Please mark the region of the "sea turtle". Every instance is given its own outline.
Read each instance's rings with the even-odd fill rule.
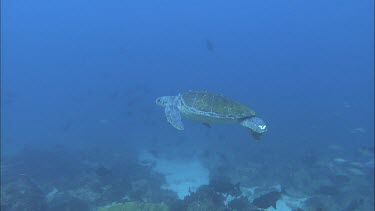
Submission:
[[[190,91],[180,93],[176,96],[165,96],[157,98],[156,104],[165,108],[165,114],[169,123],[178,130],[184,130],[184,126],[181,120],[181,115],[189,119],[201,122],[207,125],[210,123],[238,123],[248,128],[255,139],[259,140],[262,133],[266,132],[267,130],[266,126],[262,119],[255,116],[255,111],[240,103],[235,101],[228,97],[223,95],[207,91],[194,91],[190,90]]]

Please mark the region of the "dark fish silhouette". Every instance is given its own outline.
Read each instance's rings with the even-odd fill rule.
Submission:
[[[211,50],[211,52],[215,50],[215,46],[213,42],[207,39],[206,40],[206,47],[210,52]]]
[[[157,150],[149,150],[149,151],[153,156],[157,158],[160,157],[160,152]]]
[[[203,125],[209,128],[213,128],[212,127],[210,124],[206,123],[202,123]]]
[[[108,175],[112,174],[112,170],[108,168],[102,166],[98,167],[95,171],[96,175],[103,177]]]
[[[69,120],[65,122],[62,128],[62,131],[65,132],[69,131],[73,124],[73,120]]]

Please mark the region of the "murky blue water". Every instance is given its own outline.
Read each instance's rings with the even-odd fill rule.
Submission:
[[[145,201],[156,203],[167,203],[171,210],[197,210],[191,204],[198,189],[219,175],[229,179],[233,185],[240,183],[242,195],[252,206],[261,207],[254,199],[276,188],[281,194],[277,210],[288,210],[281,201],[288,202],[288,207],[317,210],[373,210],[374,142],[374,1],[368,1],[242,1],[119,1],[80,0],[52,1],[4,0],[2,4],[1,37],[1,116],[2,196],[8,196],[1,202],[3,210],[19,210],[27,207],[31,210],[56,210],[69,208],[75,210],[93,210],[113,202],[122,203]],[[155,104],[156,97],[173,96],[185,90],[207,90],[223,94],[254,109],[266,123],[268,130],[259,141],[254,141],[248,131],[240,125],[206,125],[182,118],[185,130],[179,132],[167,122],[163,108]],[[35,198],[31,203],[26,198],[18,204],[13,200],[20,197],[17,192],[29,187],[27,194]],[[192,176],[181,177],[172,173],[180,170],[177,166],[187,166],[186,172],[203,171]],[[205,210],[218,210],[219,206],[234,210],[228,197],[224,205],[218,202]],[[182,199],[176,190],[176,186],[193,199]],[[186,205],[177,208],[171,201],[178,200]],[[306,198],[303,206],[290,204]],[[177,186],[167,178],[181,180]],[[248,192],[259,186],[265,191]],[[160,193],[168,190],[169,196]]]

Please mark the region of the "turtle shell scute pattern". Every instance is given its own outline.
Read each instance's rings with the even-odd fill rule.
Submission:
[[[240,103],[235,101],[228,97],[223,95],[206,91],[188,91],[180,94],[181,103],[189,113],[205,116],[217,118],[227,118],[236,119],[243,118],[251,116],[255,116],[255,111],[244,105]]]

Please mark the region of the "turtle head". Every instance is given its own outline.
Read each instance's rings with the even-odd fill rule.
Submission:
[[[174,96],[162,96],[164,97],[160,97],[156,99],[156,104],[160,106],[164,107],[169,104],[172,104],[175,98]]]
[[[253,137],[257,140],[259,140],[262,134],[267,131],[267,127],[263,120],[261,118],[255,117],[250,117],[252,118],[248,118],[242,121],[241,124],[242,125],[250,129],[250,131]]]

